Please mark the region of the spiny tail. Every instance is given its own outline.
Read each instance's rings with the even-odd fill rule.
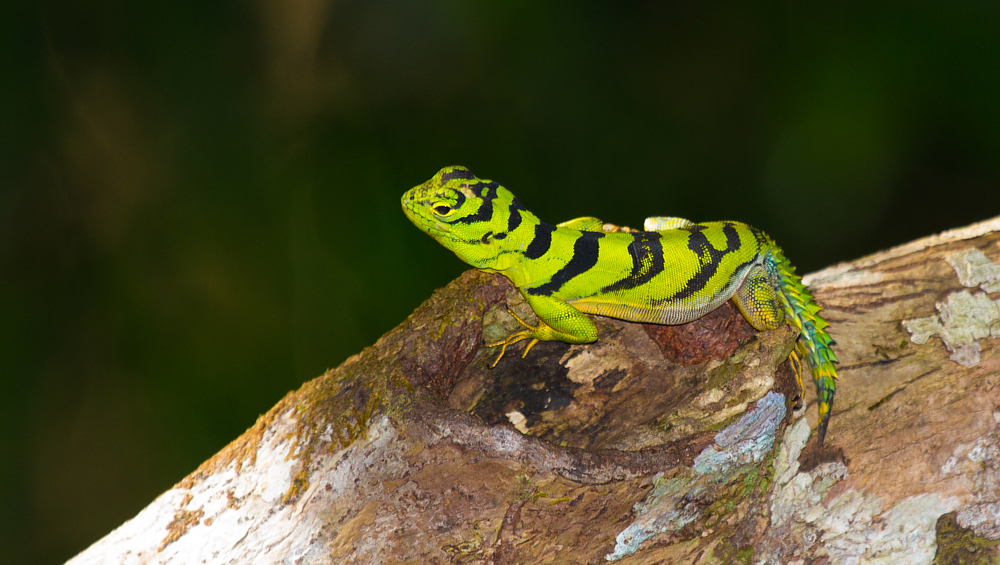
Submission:
[[[817,314],[822,309],[816,303],[806,287],[801,282],[801,277],[795,274],[794,268],[776,245],[772,245],[773,266],[779,277],[779,285],[788,320],[801,331],[792,355],[793,367],[798,359],[804,359],[809,367],[816,387],[819,411],[818,444],[822,447],[828,425],[835,393],[837,373],[834,364],[838,361],[831,347],[834,342],[825,329],[830,324]],[[797,376],[801,388],[800,369],[796,367]]]

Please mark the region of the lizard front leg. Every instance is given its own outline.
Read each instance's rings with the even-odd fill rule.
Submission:
[[[574,229],[581,231],[588,231],[599,232],[603,231],[604,222],[595,217],[580,217],[557,224],[557,227],[561,227],[565,228]]]
[[[525,339],[530,339],[522,354],[523,359],[533,346],[540,341],[561,341],[569,343],[589,343],[597,340],[598,334],[596,326],[590,318],[566,302],[555,297],[525,294],[526,299],[539,320],[536,326],[530,325],[512,312],[510,313],[525,329],[509,336],[504,340],[486,345],[490,347],[502,346],[501,352],[492,366],[496,366],[505,353],[507,347]]]
[[[629,233],[633,233],[641,231],[625,226],[619,226],[614,224],[606,223],[595,217],[580,217],[560,223],[556,226],[559,227],[573,229],[581,231],[586,231],[608,233],[617,233],[622,232]],[[680,220],[691,224],[687,220]],[[647,229],[646,231],[655,231]]]

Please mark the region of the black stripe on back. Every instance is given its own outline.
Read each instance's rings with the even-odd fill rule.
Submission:
[[[529,259],[537,259],[544,255],[549,249],[551,245],[551,240],[552,234],[557,227],[549,224],[541,223],[535,226],[533,239],[524,252],[524,256]]]
[[[442,182],[446,182],[454,179],[471,180],[476,178],[472,172],[463,168],[455,169],[446,173],[442,175],[441,180]]]
[[[690,233],[688,244],[689,249],[699,257],[701,266],[694,276],[686,282],[686,286],[672,296],[652,302],[655,304],[684,299],[703,289],[717,272],[719,264],[725,255],[739,249],[740,245],[739,234],[731,223],[726,222],[723,228],[723,232],[726,237],[726,249],[718,250],[709,242],[706,236],[702,233],[706,228],[701,225],[686,226],[678,229],[689,231]]]
[[[491,220],[493,215],[493,201],[496,197],[496,189],[499,185],[496,182],[486,183],[481,182],[470,187],[473,192],[479,195],[482,200],[482,202],[476,214],[459,218],[449,223],[460,223],[469,224],[479,222],[487,222]]]
[[[627,249],[632,259],[632,268],[627,276],[603,288],[601,292],[612,292],[629,290],[645,284],[664,270],[664,259],[660,233],[655,232],[641,232],[632,234],[633,241],[628,245]]]
[[[550,295],[557,291],[567,282],[577,276],[587,272],[597,264],[599,253],[599,241],[605,234],[601,232],[581,232],[580,237],[574,242],[573,255],[569,262],[553,275],[549,282],[538,287],[526,289],[527,294],[538,295]]]

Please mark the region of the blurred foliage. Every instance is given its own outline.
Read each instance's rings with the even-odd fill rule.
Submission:
[[[130,517],[240,433],[284,394],[375,341],[465,267],[403,218],[397,197],[447,164],[462,164],[507,186],[534,212],[551,223],[586,214],[636,226],[647,215],[675,215],[698,220],[739,219],[769,231],[803,273],[1000,213],[1000,9],[996,3],[666,3],[265,0],[254,2],[8,1],[0,9],[0,426],[0,562],[60,563]]]

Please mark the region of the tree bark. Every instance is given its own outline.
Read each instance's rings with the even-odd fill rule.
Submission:
[[[596,317],[601,338],[593,344],[540,343],[523,360],[515,349],[491,369],[496,352],[483,347],[517,328],[507,309],[530,319],[530,310],[504,277],[469,271],[436,294],[375,345],[285,397],[252,428],[133,518],[73,559],[70,563],[649,563],[997,563],[1000,528],[1000,341],[1000,217],[820,271],[804,278],[823,307],[841,364],[836,399],[825,449],[815,444],[815,400],[810,390],[805,407],[796,409],[796,387],[786,360],[796,336],[788,329],[756,333],[730,304],[685,327],[649,326]]]

